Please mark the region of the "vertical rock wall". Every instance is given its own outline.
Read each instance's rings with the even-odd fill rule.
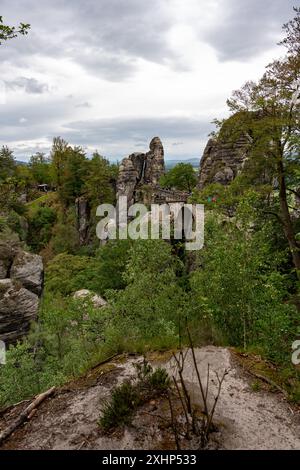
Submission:
[[[39,298],[42,292],[43,282],[43,265],[42,258],[38,255],[26,252],[11,243],[0,241],[0,339],[7,344],[14,343],[28,333],[31,321],[36,319],[38,312],[39,302]]]

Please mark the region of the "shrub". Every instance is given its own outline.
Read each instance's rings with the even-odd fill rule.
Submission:
[[[86,257],[82,257],[63,253],[58,255],[50,261],[47,267],[45,277],[45,285],[46,291],[51,292],[59,293],[63,295],[68,295],[77,290],[84,288],[89,289],[93,278],[93,269],[95,262],[93,259]]]
[[[270,241],[270,228],[268,223],[257,232],[243,226],[239,219],[222,225],[216,220],[208,218],[206,244],[199,256],[199,267],[191,276],[192,295],[196,301],[192,310],[194,317],[209,319],[227,338],[229,344],[239,346],[259,345],[264,350],[267,357],[280,361],[287,360],[295,328],[299,321],[294,307],[285,303],[288,295],[286,277],[276,271],[284,258],[282,253],[273,251]]]
[[[129,424],[132,415],[134,411],[140,402],[140,399],[136,389],[132,383],[126,380],[124,383],[114,389],[112,393],[111,400],[106,402],[103,407],[102,412],[102,416],[99,423],[104,430],[107,431],[112,428],[125,424]]]
[[[162,393],[168,389],[170,385],[170,380],[166,370],[161,368],[156,369],[153,373],[153,367],[144,359],[142,363],[135,364],[137,371],[137,381],[126,381],[116,387],[112,392],[111,399],[106,402],[102,409],[102,415],[99,422],[100,426],[106,431],[125,424],[130,424],[132,416],[138,406],[142,404],[158,393]]]
[[[35,251],[39,251],[46,246],[46,245],[50,240],[52,233],[53,226],[56,219],[56,215],[54,209],[50,207],[47,206],[43,207],[38,207],[31,219],[29,221],[29,230],[27,238],[27,242]]]

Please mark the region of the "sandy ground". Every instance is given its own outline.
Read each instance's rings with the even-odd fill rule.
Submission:
[[[134,363],[142,359],[137,357],[128,357],[114,360],[109,363],[94,369],[90,373],[58,390],[53,397],[48,399],[40,406],[31,420],[22,426],[2,445],[1,449],[175,449],[174,437],[170,427],[168,400],[159,397],[146,403],[137,412],[131,426],[116,430],[108,435],[102,431],[98,424],[103,402],[110,397],[112,388],[126,379],[135,376]],[[273,393],[263,390],[256,392],[252,390],[250,380],[237,363],[228,349],[209,346],[195,350],[197,362],[202,379],[206,382],[207,364],[210,364],[209,402],[212,404],[217,385],[216,372],[221,375],[225,369],[230,370],[224,381],[214,420],[218,430],[211,435],[210,448],[227,449],[300,449],[300,419],[299,412],[291,407],[280,393]],[[184,376],[194,402],[201,404],[196,373],[193,365],[192,356],[187,353]],[[11,409],[0,418],[0,430],[5,428],[20,412],[26,404]],[[175,373],[175,359],[161,360],[152,363],[165,367],[171,375]],[[198,445],[197,440],[182,441],[182,448],[196,449]]]

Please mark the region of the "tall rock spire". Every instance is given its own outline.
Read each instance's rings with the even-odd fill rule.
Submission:
[[[162,143],[159,137],[154,137],[151,141],[149,146],[150,150],[146,155],[146,162],[145,173],[144,178],[145,182],[154,185],[158,185],[160,177],[164,174],[165,170],[164,159],[164,151]]]
[[[164,160],[164,151],[162,143],[159,137],[154,137],[151,141],[149,146],[150,150],[146,153],[134,153],[123,159],[119,168],[119,174],[117,182],[117,196],[127,196],[129,205],[135,202],[136,190],[144,184],[149,185],[154,187],[158,185],[160,177],[164,174],[165,169]]]

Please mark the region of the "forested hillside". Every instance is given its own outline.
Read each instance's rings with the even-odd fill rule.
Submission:
[[[34,396],[54,386],[58,387],[86,373],[99,363],[118,354],[146,355],[152,352],[174,351],[182,347],[203,347],[209,345],[231,348],[246,361],[255,361],[257,372],[283,391],[291,404],[300,405],[300,368],[292,363],[293,343],[300,338],[299,294],[300,264],[300,112],[300,9],[294,9],[294,19],[284,26],[286,55],[268,65],[259,82],[248,82],[228,99],[230,117],[216,123],[216,129],[205,150],[198,175],[191,164],[183,162],[163,173],[155,185],[145,179],[138,182],[133,165],[137,160],[136,154],[119,167],[97,152],[90,155],[82,148],[55,136],[50,154],[35,153],[25,165],[17,162],[12,148],[4,146],[0,149],[0,336],[8,331],[8,315],[21,320],[11,296],[8,304],[9,288],[16,294],[23,288],[35,293],[37,304],[28,328],[21,337],[7,342],[6,365],[0,365],[0,409]],[[96,236],[97,208],[102,203],[116,204],[121,179],[137,200],[155,188],[187,195],[187,202],[205,205],[205,240],[203,250],[186,251],[184,240],[109,240],[102,244]],[[30,259],[32,272],[17,276],[19,258]],[[0,30],[0,40],[13,39],[14,30]],[[37,264],[40,272],[40,284],[34,285]],[[156,155],[154,149],[150,158],[154,166]],[[27,24],[20,28],[21,35],[28,30]],[[12,320],[11,330],[17,329]]]

